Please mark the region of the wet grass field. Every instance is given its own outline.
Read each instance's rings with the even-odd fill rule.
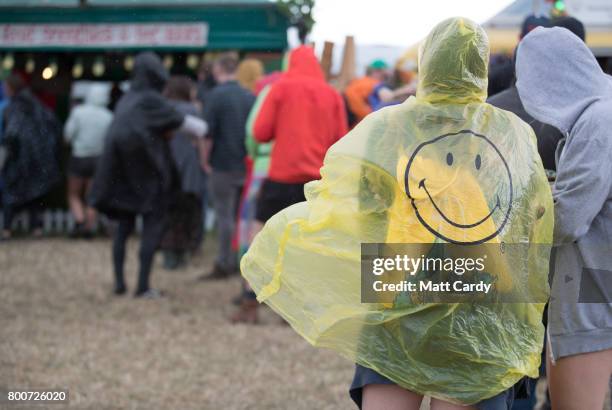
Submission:
[[[164,271],[159,254],[152,278],[152,285],[167,292],[167,297],[157,300],[136,300],[130,296],[111,296],[112,282],[110,241],[106,239],[83,241],[56,238],[52,239],[17,239],[0,243],[0,388],[59,388],[69,390],[69,409],[229,409],[294,410],[319,409],[356,409],[347,392],[354,366],[333,352],[311,347],[267,308],[261,308],[261,325],[232,325],[228,319],[234,310],[230,300],[240,291],[239,278],[213,282],[199,282],[196,277],[211,270],[214,251],[209,240],[202,253],[193,257],[188,267],[175,271]],[[136,280],[137,240],[132,240],[129,245],[126,271],[128,283],[132,290]],[[544,385],[540,384],[538,396],[542,397]],[[61,409],[63,405],[52,405],[49,409]],[[8,408],[46,408],[17,406]]]
[[[63,388],[69,390],[70,399],[69,408],[86,409],[354,409],[347,392],[352,375],[353,365],[333,353],[311,347],[269,310],[264,309],[260,326],[232,325],[227,319],[234,310],[230,300],[241,290],[238,278],[215,282],[198,282],[195,278],[211,269],[213,249],[207,246],[202,254],[194,257],[189,267],[173,272],[163,271],[159,254],[152,278],[154,286],[167,291],[169,297],[158,300],[135,300],[130,296],[112,297],[110,246],[109,240],[80,241],[64,239],[16,239],[0,245],[0,388]],[[137,241],[131,240],[126,271],[128,283],[133,288],[136,277]],[[52,405],[51,409],[61,409],[62,405]]]

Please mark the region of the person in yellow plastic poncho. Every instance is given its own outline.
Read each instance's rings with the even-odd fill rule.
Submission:
[[[333,349],[358,364],[351,394],[357,403],[367,409],[417,408],[424,395],[433,396],[432,408],[454,408],[452,403],[482,409],[506,408],[513,386],[525,376],[537,377],[544,330],[540,320],[548,293],[547,274],[553,221],[551,192],[537,151],[534,132],[515,115],[486,104],[488,41],[482,28],[466,19],[453,18],[436,25],[420,49],[418,94],[399,105],[386,108],[370,115],[329,150],[321,171],[322,179],[306,185],[306,201],[292,206],[274,216],[259,234],[241,263],[242,273],[257,294],[311,344]],[[483,265],[494,290],[485,302],[475,298],[458,303],[423,303],[427,294],[398,292],[389,299],[362,303],[361,244],[382,244],[409,243],[414,257],[434,254],[443,245],[447,252],[473,256],[486,251],[489,257]]]

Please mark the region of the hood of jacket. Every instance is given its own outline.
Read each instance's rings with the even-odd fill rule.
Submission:
[[[105,107],[108,103],[108,89],[101,85],[95,84],[90,87],[85,97],[85,104],[98,106]]]
[[[312,48],[308,46],[301,46],[291,51],[288,57],[286,75],[290,77],[298,77],[298,76],[315,78],[321,80],[325,79],[324,74],[316,57]]]
[[[161,92],[168,78],[168,73],[158,55],[152,52],[142,52],[137,55],[134,62],[134,66],[132,76],[131,89],[136,90],[140,90],[153,89]]]
[[[486,101],[488,80],[487,76],[489,57],[489,45],[486,33],[479,25],[465,18],[452,18],[439,23],[430,33],[419,48],[419,80],[416,97],[420,100],[432,103],[456,103],[463,104],[471,102],[482,102]]]
[[[560,27],[546,28],[539,27],[531,32],[520,42],[517,53],[516,71],[517,79],[516,85],[522,102],[527,112],[539,121],[552,125],[567,135],[580,115],[589,105],[603,98],[612,98],[612,81],[601,69],[594,56],[582,40],[568,30]]]

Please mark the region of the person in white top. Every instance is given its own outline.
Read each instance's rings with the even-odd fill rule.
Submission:
[[[106,108],[108,97],[108,90],[100,85],[93,85],[87,93],[84,103],[73,108],[65,125],[64,136],[67,143],[71,145],[72,152],[68,168],[68,200],[71,212],[77,224],[71,236],[76,237],[81,236],[90,237],[95,229],[96,217],[96,211],[87,205],[84,198],[90,187],[98,159],[103,150],[105,136],[113,117],[113,113]]]

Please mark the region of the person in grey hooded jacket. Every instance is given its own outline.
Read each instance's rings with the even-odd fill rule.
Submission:
[[[518,92],[527,112],[538,120],[558,128],[564,136],[557,150],[557,177],[553,190],[555,205],[555,251],[548,325],[548,376],[553,409],[602,409],[612,370],[612,132],[609,125],[612,114],[612,79],[602,71],[592,53],[579,38],[565,28],[537,28],[525,37],[518,47],[516,71]]]
[[[64,140],[72,146],[72,152],[68,167],[68,201],[71,211],[76,223],[72,236],[76,237],[81,235],[87,237],[93,235],[96,219],[96,211],[85,203],[84,198],[90,187],[98,159],[103,150],[104,140],[113,115],[106,107],[108,96],[108,91],[103,85],[93,84],[88,91],[84,103],[73,108],[64,127]]]

